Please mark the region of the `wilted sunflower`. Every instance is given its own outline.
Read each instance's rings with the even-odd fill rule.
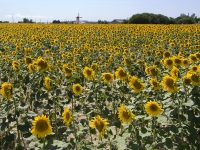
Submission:
[[[110,124],[106,121],[108,120],[102,119],[99,115],[93,119],[90,123],[90,127],[95,128],[99,131],[99,137],[103,136],[107,127],[108,124]]]
[[[104,82],[108,84],[113,80],[114,76],[112,73],[102,73],[102,78],[104,81]]]
[[[150,82],[153,89],[155,90],[159,90],[160,89],[160,85],[158,81],[156,79],[152,78],[151,78],[149,82]]]
[[[26,64],[28,65],[32,63],[32,58],[31,58],[28,56],[27,55],[24,59]]]
[[[188,75],[190,77],[192,84],[192,85],[197,86],[199,86],[200,84],[200,73],[196,72],[189,72]]]
[[[175,85],[175,79],[169,76],[170,75],[165,75],[162,80],[162,84],[163,88],[169,92],[173,93],[178,91],[178,87],[176,86]]]
[[[52,83],[50,81],[52,80],[48,77],[45,77],[44,82],[45,85],[47,89],[50,89],[51,87],[50,83]]]
[[[177,80],[179,76],[179,69],[174,66],[170,72],[171,75],[173,79]]]
[[[145,104],[145,110],[147,114],[152,116],[156,116],[160,115],[162,111],[162,107],[156,102],[150,100],[150,101]]]
[[[118,117],[121,121],[121,122],[125,123],[124,122],[128,124],[129,123],[130,123],[135,116],[132,112],[131,114],[131,111],[125,108],[124,105],[125,104],[121,104],[119,109],[118,112]]]
[[[9,99],[12,97],[12,84],[5,82],[1,85],[1,92],[3,97]]]
[[[48,118],[47,119],[45,115],[41,115],[43,116],[38,116],[34,118],[34,121],[32,121],[32,126],[33,124],[32,128],[31,133],[40,138],[44,138],[46,136],[51,134],[52,132],[52,126],[50,124],[50,120]]]
[[[86,79],[90,80],[94,77],[94,73],[93,69],[89,68],[90,67],[85,67],[83,70],[83,74]]]
[[[137,78],[138,77],[132,76],[129,83],[130,87],[137,93],[141,92],[144,88],[144,84]]]
[[[29,63],[28,68],[31,73],[34,73],[36,70],[36,68],[33,63],[31,64],[30,65]]]
[[[72,120],[72,115],[71,111],[67,108],[66,107],[63,113],[62,112],[63,122],[67,125],[65,126],[69,126]]]
[[[73,71],[71,68],[69,68],[67,64],[64,64],[62,67],[63,72],[67,75],[65,76],[71,76]]]
[[[79,84],[74,84],[72,88],[73,92],[77,95],[80,95],[82,92],[82,86]]]
[[[36,63],[39,70],[44,70],[48,68],[48,65],[46,61],[41,58],[43,57],[40,57],[38,58]]]
[[[116,77],[122,80],[126,79],[127,78],[127,74],[124,70],[123,68],[119,67],[116,71],[115,73]]]

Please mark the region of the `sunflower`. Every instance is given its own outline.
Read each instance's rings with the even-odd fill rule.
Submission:
[[[155,66],[153,66],[149,68],[149,74],[154,77],[158,76],[159,72],[157,67]]]
[[[90,127],[95,128],[97,129],[99,133],[99,137],[103,136],[107,127],[108,124],[110,124],[106,121],[108,120],[102,119],[99,115],[93,119],[90,123]]]
[[[12,63],[13,68],[16,70],[20,70],[19,63],[18,62],[14,60]]]
[[[113,80],[114,76],[112,73],[102,73],[102,78],[104,81],[104,82],[108,84]]]
[[[77,95],[80,95],[82,92],[82,86],[79,84],[74,84],[72,88],[73,92]]]
[[[132,62],[131,63],[131,59],[127,58],[124,58],[124,61],[127,66],[130,66]]]
[[[94,72],[92,68],[86,67],[83,69],[83,74],[86,79],[91,80],[94,76]]]
[[[196,62],[198,60],[195,54],[190,54],[189,58],[190,62]]]
[[[32,59],[28,56],[27,55],[24,59],[26,64],[28,65],[32,63]]]
[[[199,52],[195,53],[195,54],[199,61],[200,59],[200,52]]]
[[[183,77],[183,86],[186,86],[191,84],[191,81],[190,76],[187,75]]]
[[[138,77],[132,76],[129,83],[130,87],[137,93],[141,92],[144,88],[144,84],[137,78]]]
[[[94,69],[92,70],[96,72],[98,69],[98,63],[92,63],[91,68]]]
[[[189,60],[185,58],[183,59],[181,59],[181,65],[185,67],[189,65]]]
[[[160,85],[158,81],[156,79],[152,78],[151,77],[150,81],[149,81],[151,85],[154,90],[159,90],[160,89]]]
[[[44,82],[45,85],[47,89],[50,89],[51,87],[50,83],[52,83],[50,81],[52,80],[48,77],[45,77]]]
[[[63,72],[67,75],[65,76],[71,76],[73,71],[71,68],[69,68],[67,64],[64,64],[62,67]]]
[[[150,67],[148,65],[145,69],[145,73],[148,74],[150,74]]]
[[[163,53],[163,57],[166,58],[170,57],[171,55],[172,54],[168,51],[166,51]]]
[[[47,69],[48,65],[46,61],[41,58],[43,57],[40,57],[38,58],[36,63],[39,70],[43,70]]]
[[[127,78],[127,74],[124,70],[123,68],[119,67],[116,71],[115,73],[116,77],[122,80]]]
[[[1,87],[1,92],[3,97],[9,99],[11,98],[12,94],[12,84],[5,82],[4,82]]]
[[[200,72],[200,66],[191,66],[190,71],[193,72]]]
[[[67,108],[66,107],[63,113],[62,112],[63,122],[67,125],[65,126],[69,126],[72,120],[72,115],[71,111]]]
[[[169,76],[170,75],[165,75],[162,80],[162,84],[163,88],[169,92],[173,93],[178,91],[178,87],[176,86],[175,85],[175,79]]]
[[[179,69],[174,66],[170,72],[170,73],[173,79],[174,78],[176,81],[178,79],[179,73]]]
[[[31,73],[34,73],[36,70],[36,68],[33,63],[31,64],[30,65],[29,63],[28,68]]]
[[[40,138],[44,138],[46,136],[51,134],[52,132],[52,126],[50,124],[50,120],[48,118],[47,119],[45,115],[41,115],[43,116],[38,116],[34,118],[34,121],[32,121],[32,126],[33,124],[32,128],[31,133]]]
[[[164,60],[163,62],[165,67],[172,67],[174,63],[173,60],[174,59],[170,57],[165,59]]]
[[[150,100],[150,101],[145,104],[145,110],[147,114],[152,116],[156,116],[160,115],[162,111],[162,107],[156,102]]]
[[[174,56],[173,59],[174,63],[176,66],[180,66],[182,62],[180,58],[176,56]]]
[[[200,73],[196,72],[189,72],[188,75],[190,77],[192,84],[192,85],[197,86],[199,86],[200,84]]]
[[[118,117],[124,124],[124,122],[128,124],[129,123],[130,123],[135,116],[132,112],[131,114],[131,111],[125,108],[124,105],[125,104],[121,104],[119,109],[118,112]]]

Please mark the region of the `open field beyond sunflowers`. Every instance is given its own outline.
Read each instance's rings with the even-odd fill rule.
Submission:
[[[80,150],[109,149],[115,150],[134,149],[138,150],[149,149],[200,149],[200,49],[200,25],[65,25],[31,24],[0,24],[0,83],[1,87],[0,104],[0,149],[47,149],[75,149]]]

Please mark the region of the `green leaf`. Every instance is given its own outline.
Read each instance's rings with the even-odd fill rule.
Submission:
[[[194,105],[194,102],[190,99],[188,99],[187,102],[183,103],[182,105],[190,107]]]
[[[70,143],[67,143],[62,141],[56,140],[54,140],[52,145],[54,146],[58,146],[60,148],[67,148]]]

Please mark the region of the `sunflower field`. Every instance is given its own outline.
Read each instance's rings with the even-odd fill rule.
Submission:
[[[48,149],[69,150],[93,150],[97,149],[110,150],[117,150],[184,149],[200,149],[200,25],[94,25],[34,24],[0,24],[0,113],[0,149],[4,150],[30,150]]]

